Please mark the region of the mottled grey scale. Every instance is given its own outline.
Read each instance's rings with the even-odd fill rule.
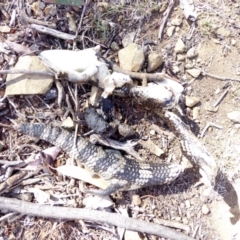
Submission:
[[[152,163],[140,163],[135,160],[123,156],[119,151],[113,150],[104,150],[100,147],[93,144],[81,137],[77,137],[76,148],[74,148],[74,134],[60,128],[56,128],[40,124],[21,124],[19,128],[21,133],[40,138],[53,144],[61,148],[71,156],[85,164],[88,169],[92,170],[97,174],[105,179],[110,181],[111,185],[111,188],[106,190],[102,193],[98,194],[103,194],[118,190],[126,190],[146,186],[166,183],[174,180],[181,172],[183,168],[179,165],[172,165]]]
[[[124,168],[122,172],[118,171],[115,176],[115,177],[120,179],[124,179],[124,176],[128,175],[128,182],[132,183],[136,183],[138,185],[145,186],[156,185],[166,183],[171,181],[178,177],[179,173],[180,175],[181,170],[177,164],[175,165],[162,164],[152,163],[147,164],[143,163],[140,163],[128,158],[125,159],[127,159],[127,163]],[[145,178],[141,172],[147,172],[147,173]],[[149,170],[145,169],[146,165],[150,166]],[[147,177],[148,173],[151,174],[151,177]]]
[[[193,165],[201,169],[206,175],[210,184],[210,185],[214,186],[215,184],[215,179],[217,172],[217,168],[215,160],[211,155],[192,132],[189,130],[187,125],[177,116],[173,113],[167,111],[163,117],[173,132],[180,140],[181,146],[183,153]]]

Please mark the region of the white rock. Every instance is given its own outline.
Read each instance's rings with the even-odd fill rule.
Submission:
[[[190,69],[186,70],[187,73],[191,75],[191,76],[195,78],[199,77],[200,73],[201,75],[201,70],[200,69],[192,68],[194,69]]]
[[[197,50],[193,47],[194,48],[190,48],[187,52],[187,56],[190,60],[191,59],[197,56],[199,54],[195,51]]]
[[[171,25],[176,26],[180,26],[182,23],[182,19],[179,19],[175,18],[177,19],[172,19],[171,24]]]
[[[186,200],[185,202],[186,208],[190,208],[191,205],[189,200]]]
[[[185,61],[186,57],[185,54],[178,54],[177,56],[177,60],[180,61]]]
[[[170,37],[172,37],[173,34],[175,29],[175,26],[170,26],[167,30],[167,35]]]
[[[7,76],[6,83],[6,95],[11,96],[11,95],[32,94],[45,94],[51,87],[53,82],[53,78],[48,76],[39,75],[35,74],[36,75],[30,74],[32,75],[24,74],[10,74]],[[41,60],[40,60],[38,56],[22,56],[24,57],[20,57],[17,63],[14,68],[11,68],[14,70],[21,69],[36,71],[41,71],[45,72],[49,70],[45,67]]]
[[[192,107],[193,107],[200,102],[200,99],[198,97],[186,96],[185,99],[185,104],[186,106],[191,108]]]
[[[206,215],[210,212],[210,211],[206,204],[205,203],[202,207],[202,213]]]
[[[228,118],[235,123],[240,123],[240,111],[231,111],[233,112],[229,112],[227,115]]]
[[[174,49],[176,54],[181,53],[187,52],[186,51],[186,47],[182,40],[179,38],[176,43],[175,48],[176,49]]]
[[[126,230],[124,235],[124,239],[127,240],[142,240],[142,239],[139,234],[139,233],[134,231]]]
[[[140,45],[138,45],[134,43],[130,43],[126,48],[121,49],[118,53],[119,60],[120,64],[120,67],[125,70],[132,71],[136,72],[140,70],[144,61],[144,54],[143,50]]]
[[[8,26],[7,25],[3,26],[0,26],[0,32],[5,33],[9,33],[11,30],[12,29]]]
[[[133,32],[126,34],[122,40],[122,43],[124,47],[126,47],[131,43],[133,43],[136,33],[137,32]]]
[[[150,132],[150,135],[155,135],[156,131],[155,133],[155,130],[151,129],[153,130],[150,130],[149,134]]]
[[[148,57],[148,64],[147,71],[150,72],[154,71],[155,70],[162,65],[163,61],[164,61],[160,54],[156,53],[150,53]]]
[[[75,125],[72,119],[70,118],[72,117],[68,117],[62,122],[61,127],[68,129],[72,129],[76,126]]]
[[[198,118],[200,111],[200,107],[194,107],[192,112],[193,118],[193,120],[196,120]]]
[[[231,43],[233,47],[234,46],[236,45],[236,40],[235,39],[231,39]]]
[[[186,68],[184,69],[192,69],[193,68],[193,64],[188,63],[187,64],[186,63],[184,67]]]
[[[180,70],[178,66],[174,65],[172,69],[172,71],[176,74],[180,72]]]

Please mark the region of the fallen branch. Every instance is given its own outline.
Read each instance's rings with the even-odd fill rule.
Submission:
[[[20,17],[25,24],[27,22],[28,23],[41,25],[53,28],[56,28],[56,24],[51,22],[45,21],[43,21],[36,19],[31,18],[26,15],[25,10],[20,10]]]
[[[121,68],[117,65],[111,61],[107,59],[103,58],[103,59],[109,66],[112,70],[123,74],[129,75],[130,77],[131,78],[140,80],[145,81],[146,78],[149,82],[158,82],[162,81],[167,78],[168,79],[170,79],[174,81],[179,82],[179,80],[174,78],[172,78],[168,75],[164,73],[152,73],[154,74],[149,73],[145,73],[133,72],[125,70]]]
[[[240,82],[240,79],[238,78],[234,78],[224,77],[220,77],[220,76],[209,73],[202,70],[201,69],[202,72],[200,73],[204,76],[207,76],[218,80],[227,81],[227,80],[232,81],[236,81]]]
[[[214,123],[210,122],[208,122],[204,128],[200,136],[200,138],[203,138],[206,132],[209,127],[214,127],[220,129],[224,128],[223,127]]]
[[[171,0],[169,3],[168,7],[164,13],[164,15],[161,21],[159,30],[158,39],[160,40],[162,39],[162,35],[164,27],[171,11],[174,5],[175,1],[176,0]]]
[[[73,40],[71,41],[75,40],[75,35],[64,33],[57,30],[52,29],[44,26],[35,24],[31,24],[31,28],[35,29],[37,31],[42,33],[51,35],[52,36],[66,40]]]
[[[81,219],[84,220],[110,224],[122,228],[128,229],[133,231],[142,232],[159,236],[167,238],[174,240],[194,240],[193,238],[169,228],[156,224],[150,223],[135,219],[127,217],[114,213],[93,210],[73,208],[61,207],[50,206],[27,202],[15,199],[0,197],[0,209],[5,210],[13,211],[25,214],[48,218],[53,218],[69,220],[77,220]]]
[[[215,103],[213,106],[213,108],[217,107],[223,99],[227,94],[229,90],[229,89],[230,88],[226,89],[222,95],[220,97]]]
[[[54,78],[55,74],[54,73],[41,71],[35,71],[29,70],[17,69],[15,70],[0,70],[0,74],[25,74],[38,75],[49,76],[53,76]]]
[[[184,230],[185,231],[188,233],[190,232],[190,227],[184,224],[177,222],[166,220],[157,218],[153,220],[154,222],[155,223],[170,227],[171,227]]]

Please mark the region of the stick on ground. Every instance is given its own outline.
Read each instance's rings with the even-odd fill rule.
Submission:
[[[134,219],[120,215],[119,214],[100,211],[74,208],[60,207],[41,205],[35,203],[25,202],[20,200],[2,197],[0,197],[0,209],[8,210],[31,215],[48,218],[53,218],[71,220],[79,220],[79,219],[98,222],[101,223],[105,223],[134,231],[142,232],[168,238],[172,240],[194,240],[193,238],[169,228],[157,224],[145,222],[141,220]]]

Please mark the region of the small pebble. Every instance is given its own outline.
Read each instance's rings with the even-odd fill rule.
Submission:
[[[132,198],[132,202],[131,203],[136,206],[140,206],[142,202],[140,196],[138,195],[133,195]]]
[[[182,23],[182,19],[179,19],[175,18],[177,19],[172,19],[171,24],[171,25],[176,26],[180,26]]]
[[[65,119],[62,123],[61,127],[68,129],[72,129],[76,126],[75,125],[72,119],[70,118],[72,117],[67,117],[67,119]]]
[[[170,37],[172,37],[173,34],[175,29],[175,26],[172,26],[168,28],[167,31],[167,35]]]
[[[187,52],[186,51],[186,47],[182,40],[179,38],[176,43],[175,48],[176,49],[174,49],[176,54],[183,53]]]
[[[117,51],[121,48],[119,46],[116,42],[112,42],[111,47],[112,50]]]
[[[190,201],[188,200],[185,201],[186,208],[189,208],[190,206]]]
[[[151,129],[153,130],[150,130],[150,135],[155,135],[155,130]]]
[[[236,45],[236,41],[237,40],[233,39],[231,41],[232,46],[235,46]]]
[[[190,48],[187,52],[187,56],[190,60],[191,59],[197,56],[198,55],[195,48],[193,47],[194,48]]]
[[[192,107],[193,107],[199,103],[200,101],[201,100],[197,97],[190,96],[186,96],[185,99],[185,104],[186,106],[191,108]]]
[[[202,213],[206,215],[210,212],[210,211],[206,204],[205,203],[202,207]]]
[[[184,54],[178,54],[177,56],[177,60],[180,61],[185,61],[186,57]]]
[[[201,70],[199,69],[193,69],[195,68],[186,70],[187,73],[191,75],[191,76],[195,78],[199,77],[200,73],[201,75]]]
[[[196,120],[198,118],[200,111],[200,107],[194,107],[192,112],[193,120]]]
[[[181,220],[181,217],[177,217],[174,219],[178,222],[182,221]]]
[[[228,113],[227,112],[227,117],[232,121],[235,123],[240,123],[240,111],[233,111]]]

